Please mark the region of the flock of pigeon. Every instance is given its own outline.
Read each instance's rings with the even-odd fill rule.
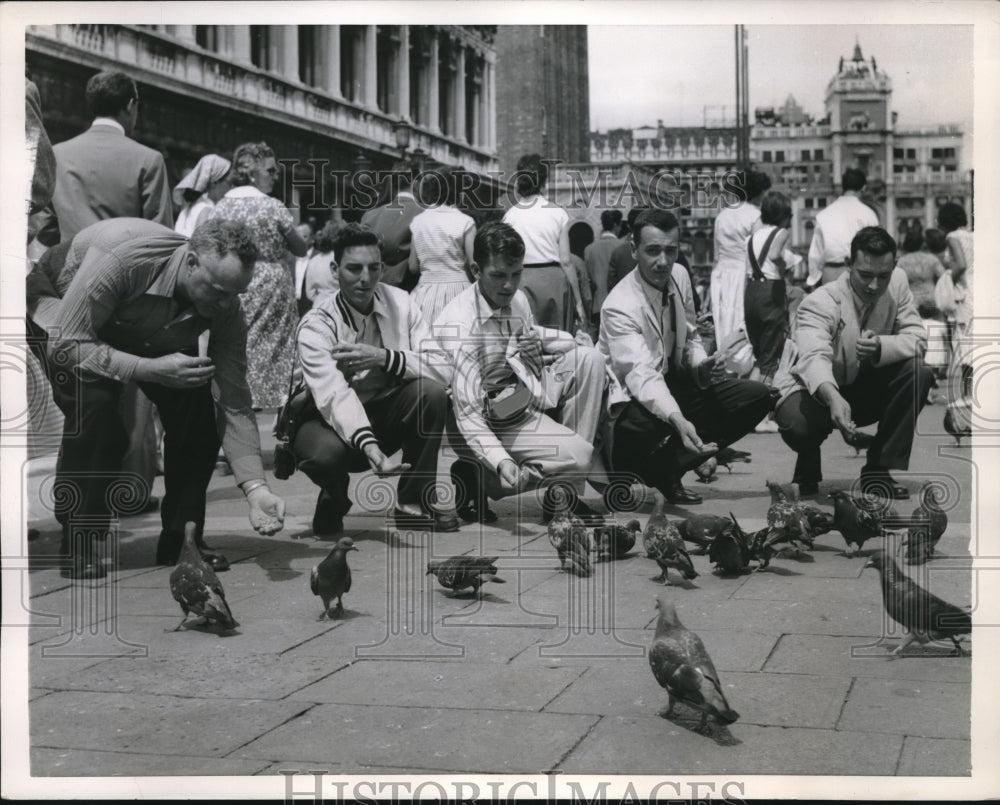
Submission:
[[[686,544],[693,545],[692,553],[708,556],[716,574],[733,575],[764,570],[777,553],[810,549],[817,536],[838,530],[847,544],[844,555],[851,556],[870,539],[894,533],[904,537],[906,564],[915,565],[928,562],[947,527],[947,515],[940,507],[935,485],[928,481],[921,490],[919,504],[910,517],[902,518],[884,499],[855,496],[843,491],[832,492],[833,513],[800,502],[795,486],[766,482],[772,496],[765,527],[747,534],[734,516],[696,515],[671,523],[665,514],[665,499],[660,495],[644,529],[637,520],[589,528],[572,513],[555,513],[548,526],[548,538],[558,554],[561,570],[584,578],[593,575],[593,561],[611,562],[625,557],[641,537],[646,556],[656,562],[662,573],[656,580],[670,586],[670,570],[689,580],[698,576]],[[729,707],[714,666],[699,637],[681,624],[673,604],[663,593],[657,598],[658,622],[648,656],[654,677],[670,696],[669,714],[678,700],[702,712],[700,729],[705,730],[709,716],[722,725],[734,722],[739,715]],[[885,613],[904,628],[906,637],[893,653],[894,657],[912,644],[950,639],[959,655],[965,655],[958,638],[971,633],[971,613],[935,596],[904,574],[888,549],[872,554],[867,565],[879,571]],[[174,632],[182,628],[192,612],[206,623],[230,631],[238,626],[226,601],[222,584],[197,547],[195,524],[187,524],[183,550],[170,578],[171,591],[185,616]],[[351,537],[343,537],[310,573],[310,589],[324,604],[320,619],[339,617],[343,612],[343,596],[351,590],[351,572],[346,556],[357,549]],[[496,564],[498,557],[454,556],[429,562],[427,572],[454,596],[470,588],[474,596],[485,582],[502,583]],[[749,461],[749,454],[723,456],[726,462]]]

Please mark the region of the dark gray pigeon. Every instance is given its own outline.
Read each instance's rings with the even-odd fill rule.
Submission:
[[[625,525],[615,523],[594,528],[594,538],[600,559],[606,561],[623,558],[635,545],[638,537],[642,530],[639,522],[633,519]]]
[[[730,708],[722,689],[717,672],[699,636],[682,625],[673,604],[663,594],[656,601],[659,616],[655,635],[649,651],[649,662],[656,681],[669,693],[670,703],[665,715],[670,715],[677,700],[681,701],[701,712],[700,730],[706,729],[708,717],[713,716],[720,724],[731,724],[739,718],[739,714]]]
[[[322,599],[324,609],[318,620],[337,617],[343,613],[342,595],[351,590],[351,571],[347,561],[347,552],[357,550],[351,537],[341,537],[326,558],[311,570],[310,581],[311,591]],[[338,603],[331,614],[330,604],[335,598]]]
[[[925,590],[904,574],[891,556],[877,552],[871,556],[866,566],[873,566],[879,571],[884,606],[888,616],[905,628],[906,637],[892,653],[896,657],[915,640],[921,644],[949,638],[960,656],[965,656],[957,637],[972,633],[971,613],[945,601]]]
[[[936,546],[946,530],[948,522],[947,514],[940,506],[936,493],[937,484],[929,480],[923,486],[920,493],[920,505],[913,511],[912,524],[908,529],[905,560],[908,565],[923,564],[932,557]]]
[[[428,562],[427,574],[434,574],[441,585],[457,594],[464,589],[471,587],[474,595],[478,593],[480,586],[487,582],[505,583],[504,579],[496,577],[498,570],[495,564],[497,557],[454,556],[444,560],[432,560]]]
[[[860,550],[865,542],[872,538],[882,536],[883,520],[899,518],[896,512],[888,503],[876,498],[856,497],[842,490],[836,490],[828,496],[834,500],[834,519],[833,528],[841,533],[847,545],[845,556],[853,556],[855,547]]]
[[[179,603],[184,613],[184,619],[173,631],[179,631],[192,613],[204,619],[205,624],[216,624],[226,630],[232,630],[238,626],[226,601],[223,588],[211,566],[206,562],[196,544],[197,528],[194,522],[185,523],[184,542],[177,562],[170,575],[170,587],[173,598]]]

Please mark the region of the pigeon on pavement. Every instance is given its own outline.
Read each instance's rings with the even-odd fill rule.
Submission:
[[[650,667],[657,682],[668,692],[670,703],[665,715],[669,716],[676,701],[681,701],[701,712],[700,730],[705,730],[709,716],[713,716],[720,724],[732,724],[739,718],[739,714],[730,708],[722,689],[717,672],[699,636],[682,625],[673,604],[662,593],[657,599],[656,607],[660,612],[654,638],[649,649]]]
[[[874,439],[874,435],[860,430],[856,430],[848,433],[842,433],[843,439],[848,446],[853,447],[855,451],[855,457],[860,456],[861,450],[868,448]]]
[[[661,569],[662,575],[655,580],[662,581],[664,585],[669,585],[668,568],[675,568],[688,580],[696,578],[698,574],[695,570],[690,556],[686,550],[680,533],[676,526],[668,522],[664,512],[665,498],[658,494],[657,502],[643,532],[643,545],[648,557],[654,559]]]
[[[799,501],[799,494],[797,488],[791,484],[781,484],[772,480],[767,480],[765,485],[771,494],[771,504],[787,501]]]
[[[694,471],[700,482],[706,483],[710,483],[715,480],[718,463],[716,457],[711,457],[704,462],[696,467]]]
[[[853,496],[842,490],[837,490],[829,494],[834,501],[834,523],[833,528],[841,533],[847,545],[845,556],[854,556],[855,546],[859,551],[868,539],[882,536],[883,519],[897,516],[895,510],[881,499],[870,499]]]
[[[936,493],[937,483],[929,481],[922,486],[920,494],[920,504],[913,512],[911,525],[908,530],[907,547],[905,562],[910,565],[923,564],[932,557],[936,546],[947,528],[948,521],[947,514],[941,509]]]
[[[324,609],[318,620],[336,617],[343,613],[342,595],[351,590],[351,571],[347,561],[347,552],[357,550],[351,537],[341,537],[325,559],[312,569],[310,576],[310,586],[313,594],[321,597]],[[330,604],[335,598],[337,602],[332,614],[330,610]]]
[[[464,589],[471,587],[474,595],[478,593],[480,586],[486,582],[505,583],[505,580],[496,576],[498,570],[495,564],[498,557],[454,556],[444,560],[432,560],[428,562],[427,574],[434,574],[442,586],[453,591],[454,596]]]
[[[731,465],[735,463],[751,463],[751,453],[745,451],[737,450],[731,447],[723,447],[714,457],[718,465],[726,468],[729,473],[733,471]]]
[[[624,526],[618,523],[598,527],[594,529],[594,540],[597,546],[598,554],[602,561],[608,561],[622,558],[633,548],[642,529],[640,523],[636,520],[631,520]]]
[[[179,558],[169,577],[172,596],[180,605],[185,617],[173,631],[180,630],[191,612],[204,619],[207,624],[214,623],[227,630],[235,629],[239,625],[235,620],[226,601],[223,588],[211,566],[204,559],[196,544],[197,527],[194,522],[185,523],[184,540]]]
[[[960,656],[965,656],[957,637],[972,633],[971,613],[945,601],[925,590],[904,574],[891,556],[882,552],[871,555],[867,566],[873,566],[879,571],[884,605],[887,614],[904,628],[906,636],[901,644],[894,650],[893,655],[897,656],[915,640],[922,644],[946,638],[951,640]]]
[[[548,537],[551,544],[555,547],[560,560],[560,568],[576,575],[585,577],[591,575],[590,550],[590,537],[582,520],[576,516],[564,510],[555,512],[548,525]]]
[[[675,524],[683,539],[687,542],[698,546],[699,550],[693,553],[704,554],[718,534],[727,528],[732,528],[732,521],[726,517],[710,514],[696,514],[676,522]]]

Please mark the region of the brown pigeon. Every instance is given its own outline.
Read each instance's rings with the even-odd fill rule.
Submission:
[[[649,650],[649,661],[655,679],[668,692],[670,703],[665,715],[670,715],[677,700],[681,701],[701,712],[700,730],[706,729],[708,717],[713,716],[720,724],[732,724],[739,718],[739,714],[730,708],[722,689],[717,672],[699,636],[682,625],[673,604],[662,594],[657,599],[656,606],[659,611],[656,633]]]
[[[923,486],[920,493],[920,505],[913,511],[912,522],[908,530],[907,547],[905,562],[910,565],[922,564],[932,557],[936,546],[947,528],[948,521],[947,514],[941,509],[936,493],[937,484],[928,480]]]
[[[351,537],[341,537],[326,558],[311,570],[310,585],[313,594],[321,597],[324,609],[318,620],[336,617],[343,613],[342,595],[351,590],[351,571],[347,561],[347,552],[357,550]],[[338,602],[332,613],[330,611],[330,604],[335,598]]]
[[[173,631],[180,630],[191,612],[204,619],[207,624],[216,624],[226,630],[233,630],[239,625],[235,620],[226,601],[223,588],[211,566],[204,559],[196,544],[197,528],[194,522],[185,523],[184,541],[178,560],[170,575],[170,587],[173,598],[179,603],[184,613],[184,619]]]
[[[624,526],[618,523],[598,527],[594,529],[594,541],[597,547],[599,558],[603,561],[623,558],[633,548],[642,529],[640,523],[633,519]]]
[[[903,573],[892,557],[883,552],[871,555],[867,565],[874,567],[879,571],[884,605],[887,614],[904,628],[906,636],[902,643],[894,650],[893,655],[898,656],[911,643],[916,641],[922,644],[946,638],[951,640],[960,656],[965,656],[957,637],[962,635],[971,634],[971,613],[941,599],[925,590]]]
[[[679,529],[668,521],[664,513],[665,499],[662,495],[658,495],[657,503],[647,522],[643,535],[643,545],[648,557],[654,559],[662,570],[661,576],[656,579],[669,586],[668,568],[675,568],[688,580],[696,578],[699,574],[695,570],[690,556],[686,550]]]
[[[495,564],[498,557],[454,556],[444,560],[432,560],[428,562],[427,574],[434,574],[442,586],[453,591],[451,595],[456,595],[466,588],[472,587],[473,595],[478,593],[480,586],[486,582],[505,583],[505,580],[496,576],[498,570]]]

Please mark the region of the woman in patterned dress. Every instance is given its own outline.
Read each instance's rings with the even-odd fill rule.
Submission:
[[[948,410],[953,430],[971,434],[971,398],[973,374],[971,349],[973,332],[973,287],[974,265],[973,235],[968,226],[968,220],[964,207],[954,202],[947,202],[939,207],[937,224],[946,237],[945,267],[950,272],[955,291],[956,305],[952,338],[952,353],[948,373]]]
[[[295,331],[298,321],[294,284],[292,255],[301,256],[306,254],[308,246],[296,230],[293,216],[280,201],[270,196],[278,174],[274,152],[264,143],[248,143],[239,146],[234,153],[231,180],[232,187],[215,207],[214,216],[243,222],[249,226],[259,251],[252,282],[240,299],[248,330],[247,345],[247,378],[252,394],[254,409],[275,408],[283,403],[288,392],[295,351]]]
[[[476,227],[472,218],[458,209],[458,172],[450,167],[425,174],[420,184],[420,197],[422,202],[430,206],[414,218],[410,225],[412,244],[409,259],[410,273],[419,273],[419,280],[411,293],[415,304],[421,311],[426,322],[431,323],[449,302],[472,283],[470,271]]]

